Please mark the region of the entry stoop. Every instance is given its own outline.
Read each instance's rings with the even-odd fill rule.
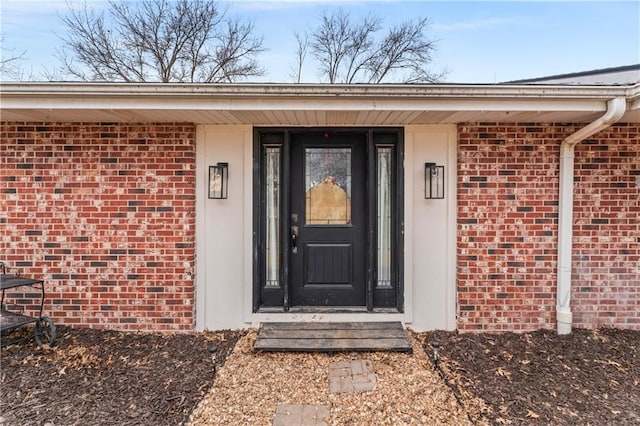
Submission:
[[[254,348],[254,352],[263,351],[320,352],[381,351],[412,352],[412,347],[400,322],[276,322],[274,323],[262,323]]]

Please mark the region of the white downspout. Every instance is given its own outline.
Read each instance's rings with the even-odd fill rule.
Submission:
[[[618,97],[607,101],[607,112],[596,120],[565,138],[560,146],[559,195],[558,253],[557,292],[557,302],[556,306],[557,322],[557,333],[561,335],[570,333],[572,328],[572,314],[570,306],[572,267],[573,207],[574,159],[574,149],[577,144],[594,134],[610,126],[621,118],[626,110],[626,97]]]

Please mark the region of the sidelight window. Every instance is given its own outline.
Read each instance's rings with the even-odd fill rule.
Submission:
[[[377,256],[377,286],[380,288],[390,288],[392,284],[391,265],[391,254],[392,224],[391,220],[392,216],[391,207],[392,174],[393,166],[392,159],[393,147],[377,147]]]
[[[280,176],[280,147],[266,147],[264,151],[265,159],[266,210],[266,242],[265,246],[266,250],[265,257],[265,287],[280,287]]]

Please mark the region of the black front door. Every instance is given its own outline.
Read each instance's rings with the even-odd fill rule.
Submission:
[[[291,147],[289,257],[290,306],[366,306],[366,260],[367,198],[366,194],[367,134],[363,132],[328,133],[318,131],[291,134]]]
[[[403,310],[403,157],[403,143],[402,128],[337,128],[321,129],[299,128],[256,128],[254,135],[254,170],[253,311],[285,312],[292,308],[303,307],[327,308],[322,312],[333,312],[344,307],[359,307],[371,312],[378,308],[395,308]]]

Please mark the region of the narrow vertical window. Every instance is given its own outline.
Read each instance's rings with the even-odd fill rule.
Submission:
[[[391,193],[392,183],[391,179],[392,173],[392,156],[393,148],[389,147],[377,147],[377,287],[382,288],[390,288],[392,280],[391,267],[391,241],[392,237],[391,226]]]
[[[266,206],[266,232],[265,287],[279,287],[280,283],[279,279],[280,275],[280,166],[280,147],[265,147],[265,160]]]

